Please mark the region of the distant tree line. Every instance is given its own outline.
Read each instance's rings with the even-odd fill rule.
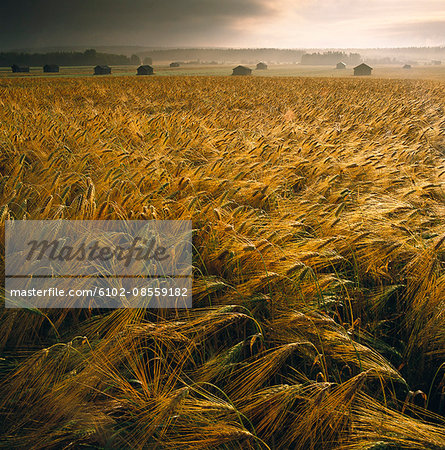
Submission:
[[[45,64],[57,64],[63,66],[73,66],[96,65],[100,64],[109,65],[135,65],[140,64],[140,58],[136,55],[129,56],[105,53],[100,53],[93,49],[88,49],[83,52],[62,52],[40,53],[28,53],[6,52],[0,53],[0,66],[5,67],[10,66],[13,64],[33,66],[41,66]]]
[[[229,48],[224,49],[212,48],[192,48],[188,49],[164,49],[152,50],[144,52],[137,52],[144,58],[150,58],[154,62],[181,61],[185,63],[189,62],[202,63],[210,61],[214,63],[233,62],[238,63],[253,64],[262,61],[274,63],[294,63],[299,62],[304,51],[297,49],[252,48],[239,49]]]
[[[398,65],[403,64],[403,62],[393,57],[380,57],[382,58],[374,57],[375,58],[369,57],[371,58],[366,58],[366,62],[369,64],[380,65],[388,65],[393,64],[391,65],[400,64]],[[412,65],[416,63],[413,61],[409,61]]]
[[[343,62],[349,65],[355,65],[360,64],[361,60],[361,55],[357,53],[348,53],[337,51],[329,51],[322,53],[307,53],[302,55],[301,60],[301,64],[306,65],[334,65],[339,62]]]

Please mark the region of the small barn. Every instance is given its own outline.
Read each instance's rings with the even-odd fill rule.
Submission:
[[[180,63],[178,62],[173,62],[171,63],[170,64],[170,68],[175,68],[180,67]]]
[[[232,75],[251,75],[252,71],[250,68],[240,65],[233,69]]]
[[[338,70],[342,70],[346,69],[346,64],[343,62],[338,62],[336,66],[337,71]]]
[[[413,68],[412,67],[410,64],[405,64],[403,67],[403,69],[409,70]]]
[[[153,67],[149,65],[142,65],[137,68],[137,75],[152,75],[153,73]]]
[[[256,70],[267,70],[268,66],[263,62],[259,62],[256,66]]]
[[[58,73],[59,71],[59,65],[53,64],[47,64],[43,66],[43,71],[46,73]]]
[[[354,76],[370,76],[372,73],[373,68],[364,63],[363,63],[355,67],[354,68]]]
[[[96,65],[94,69],[94,74],[97,75],[102,75],[111,74],[111,68],[107,65]]]
[[[11,67],[12,72],[15,73],[28,73],[30,70],[29,66],[21,66],[14,64]]]

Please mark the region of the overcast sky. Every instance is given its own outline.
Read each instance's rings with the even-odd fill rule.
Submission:
[[[286,48],[315,47],[377,47],[445,45],[445,0],[163,0],[0,0],[0,49],[31,47],[122,45],[161,46],[279,47]]]

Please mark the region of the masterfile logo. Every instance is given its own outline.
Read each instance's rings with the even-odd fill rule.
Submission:
[[[192,227],[190,221],[25,221],[5,221],[6,262],[5,266],[6,307],[97,307],[101,308],[128,307],[191,307],[192,257]]]
[[[85,242],[80,242],[77,246],[65,245],[62,240],[32,240],[27,243],[29,247],[29,252],[26,257],[27,262],[34,259],[41,260],[46,255],[48,259],[62,261],[107,261],[115,257],[119,261],[124,261],[124,266],[128,267],[133,259],[138,261],[143,260],[147,261],[152,260],[161,261],[169,258],[165,247],[161,246],[156,246],[156,239],[152,237],[149,241],[136,236],[128,247],[120,246],[101,245],[97,240],[90,245],[86,245]]]

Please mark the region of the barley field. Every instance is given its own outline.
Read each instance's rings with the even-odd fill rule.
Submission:
[[[151,77],[49,78],[5,78],[0,81],[0,223],[12,219],[113,219],[118,220],[189,219],[193,221],[194,267],[193,308],[189,310],[0,310],[0,447],[44,449],[96,448],[161,449],[332,449],[347,450],[444,449],[445,440],[445,81],[334,78],[157,76]]]

